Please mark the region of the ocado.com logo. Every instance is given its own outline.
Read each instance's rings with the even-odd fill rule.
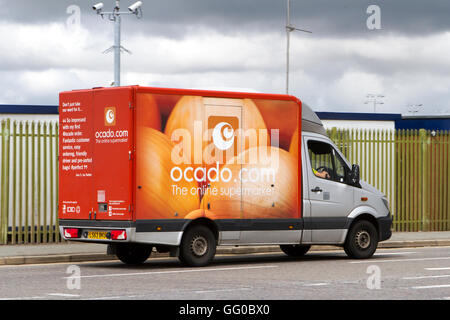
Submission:
[[[114,107],[108,107],[106,108],[105,109],[105,126],[115,126],[116,124],[116,108]]]
[[[214,144],[217,148],[218,149],[223,151],[228,149],[231,148],[234,142],[234,130],[232,126],[228,123],[226,122],[220,122],[214,128],[212,133],[212,137]]]

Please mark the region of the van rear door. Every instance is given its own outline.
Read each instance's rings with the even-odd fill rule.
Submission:
[[[92,141],[93,133],[93,92],[90,90],[66,92],[60,94],[59,117],[59,219],[83,220],[88,219],[92,208],[92,193],[90,187],[93,182],[93,145]]]
[[[92,207],[94,214],[91,219],[102,220],[133,220],[132,208],[133,200],[132,188],[133,182],[132,167],[133,157],[133,110],[132,106],[133,96],[133,89],[128,87],[122,88],[94,89],[93,100],[94,109],[93,114],[93,175],[92,194],[93,198]]]

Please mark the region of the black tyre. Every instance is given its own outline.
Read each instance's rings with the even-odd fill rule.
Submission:
[[[147,245],[133,244],[124,244],[116,246],[116,255],[123,263],[132,265],[136,265],[144,263],[150,256],[152,251],[152,247]]]
[[[360,220],[355,223],[350,229],[344,246],[345,253],[351,258],[360,259],[366,259],[372,257],[376,250],[378,245],[378,239],[379,239],[377,230],[374,225],[370,222],[365,220]]]
[[[179,259],[183,265],[194,267],[199,267],[208,265],[215,255],[216,249],[216,240],[212,231],[204,225],[196,225],[185,231],[179,250]]]
[[[311,247],[310,245],[280,245],[280,248],[286,255],[294,257],[299,257],[303,256],[308,252]]]

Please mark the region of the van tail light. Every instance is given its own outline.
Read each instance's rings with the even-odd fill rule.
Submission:
[[[75,228],[65,228],[64,231],[64,237],[67,238],[79,238],[80,236],[80,230]]]
[[[111,239],[114,240],[125,240],[127,239],[127,235],[126,230],[112,230],[111,233]]]

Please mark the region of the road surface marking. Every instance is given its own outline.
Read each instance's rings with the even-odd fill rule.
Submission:
[[[413,289],[425,289],[442,288],[450,288],[450,284],[447,284],[443,285],[436,285],[424,286],[420,286],[410,287]]]
[[[436,275],[432,276],[425,276],[409,277],[405,277],[401,279],[407,280],[424,279],[441,278],[443,278],[450,277],[450,275]]]
[[[414,252],[408,251],[410,252],[376,252],[378,253],[374,254],[374,256],[391,255],[397,255],[414,254],[418,252]]]
[[[80,297],[80,295],[78,294],[73,294],[57,293],[49,293],[46,295],[52,296],[67,297]]]
[[[437,267],[435,268],[423,268],[426,270],[433,271],[446,270],[450,270],[450,267]]]
[[[302,284],[302,286],[312,286],[310,287],[315,286],[325,286],[330,284],[328,283],[308,283],[310,284],[306,283],[308,284]]]
[[[80,278],[89,278],[112,277],[132,276],[149,275],[167,274],[182,273],[203,272],[220,271],[224,271],[243,270],[252,269],[275,268],[279,266],[268,265],[270,266],[265,266],[243,267],[220,268],[200,269],[179,270],[163,271],[142,272],[138,273],[126,273],[108,274],[88,275],[84,276],[80,276]],[[70,277],[65,277],[62,279],[66,279]]]
[[[27,300],[42,299],[46,299],[46,297],[40,296],[35,296],[31,297],[24,297],[8,298],[0,298],[0,300],[4,301],[9,300]]]
[[[201,290],[193,291],[196,293],[208,293],[221,292],[234,291],[251,290],[253,289],[251,288],[247,287],[245,288],[234,288],[226,289],[208,290]]]
[[[446,260],[450,259],[450,257],[435,257],[431,258],[422,258],[402,259],[398,259],[384,260],[370,259],[362,261],[352,261],[348,263],[355,264],[369,263],[372,264],[388,262],[402,262],[417,261],[436,260]]]

